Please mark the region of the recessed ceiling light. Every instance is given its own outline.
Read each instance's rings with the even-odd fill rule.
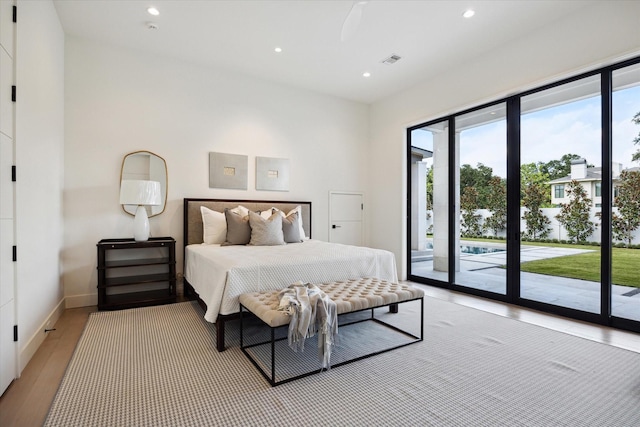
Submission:
[[[463,14],[463,17],[468,18],[470,18],[474,16],[475,15],[475,11],[471,9],[467,9]]]
[[[277,47],[273,50],[277,53],[281,53],[282,52],[282,48],[278,47]]]
[[[371,75],[371,73],[369,72],[364,72],[363,75],[363,77],[370,77]]]
[[[154,16],[158,16],[160,14],[158,9],[154,7],[149,7],[147,10],[149,14],[153,15]]]

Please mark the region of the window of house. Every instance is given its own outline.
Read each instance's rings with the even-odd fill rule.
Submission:
[[[601,197],[601,182],[596,182],[595,187],[595,197]]]
[[[557,198],[564,198],[564,188],[565,188],[564,184],[558,184],[554,186],[554,197]]]

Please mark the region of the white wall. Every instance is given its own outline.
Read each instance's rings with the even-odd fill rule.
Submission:
[[[366,188],[367,162],[363,161],[368,142],[368,109],[365,105],[265,82],[220,70],[213,70],[152,55],[67,36],[65,55],[65,118],[64,243],[63,274],[67,307],[96,304],[96,243],[103,238],[132,237],[133,218],[123,213],[119,205],[119,176],[122,159],[127,153],[137,150],[149,150],[165,158],[168,169],[168,204],[164,214],[150,219],[152,235],[171,235],[178,241],[178,271],[182,271],[182,198],[189,197],[277,200],[311,200],[313,204],[313,238],[328,240],[328,194],[330,190],[362,191]],[[248,191],[210,189],[208,185],[208,152],[215,152],[249,155]],[[290,158],[290,192],[255,191],[255,156]]]
[[[16,159],[17,171],[16,194],[16,238],[18,251],[17,274],[17,315],[19,328],[20,370],[24,367],[45,336],[44,326],[48,320],[55,320],[63,307],[63,291],[60,279],[60,260],[63,240],[62,223],[62,204],[64,125],[64,34],[52,2],[48,1],[18,1],[16,82],[17,90],[16,117]]]
[[[640,32],[638,24],[640,13],[640,2],[597,2],[596,3],[565,19],[549,23],[537,32],[521,39],[505,41],[503,47],[481,57],[470,58],[466,66],[453,70],[404,92],[373,104],[371,110],[370,185],[368,200],[370,201],[369,242],[373,246],[391,250],[396,254],[401,278],[406,278],[406,172],[406,127],[436,118],[550,82],[617,61],[640,53]],[[380,170],[398,171],[392,178],[374,173]],[[443,44],[448,36],[443,34]]]

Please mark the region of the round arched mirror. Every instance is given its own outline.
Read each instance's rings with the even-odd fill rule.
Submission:
[[[163,158],[149,151],[137,151],[128,154],[124,157],[121,169],[121,191],[122,189],[122,181],[145,181],[158,182],[160,185],[160,204],[154,205],[146,206],[148,217],[156,216],[164,211],[166,204],[167,187],[168,181],[166,163]],[[127,213],[135,216],[137,205],[122,204],[123,210]]]

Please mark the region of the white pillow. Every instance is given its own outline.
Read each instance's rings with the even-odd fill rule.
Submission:
[[[203,225],[203,242],[206,244],[220,244],[225,241],[227,229],[226,220],[224,213],[218,212],[207,208],[201,205],[201,210]]]
[[[276,208],[272,208],[276,211],[280,213],[283,217],[287,217],[292,214],[296,212],[298,213],[298,218],[299,228],[300,238],[304,240],[309,238],[305,235],[303,224],[302,215],[302,208],[299,204],[298,206],[290,211],[286,214],[282,211]]]

